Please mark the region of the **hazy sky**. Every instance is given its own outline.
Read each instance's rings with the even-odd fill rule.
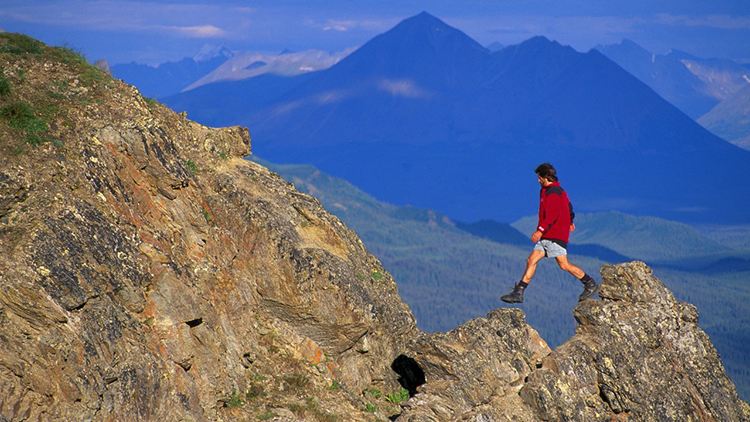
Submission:
[[[583,51],[602,43],[612,43],[628,37],[654,52],[665,52],[673,47],[703,57],[726,57],[750,63],[750,0],[560,0],[550,1],[498,0],[425,1],[407,0],[328,0],[324,1],[280,0],[251,1],[229,0],[156,1],[90,0],[0,0],[0,29],[28,34],[54,45],[67,45],[81,51],[90,59],[106,58],[111,63],[134,61],[153,64],[194,55],[205,46],[226,46],[232,49],[272,52],[313,48],[336,51],[360,45],[405,18],[424,10],[465,32],[484,45],[499,42],[505,45],[517,43],[535,35],[543,35]]]

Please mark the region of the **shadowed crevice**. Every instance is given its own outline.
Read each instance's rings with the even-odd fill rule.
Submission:
[[[402,387],[408,390],[410,396],[414,396],[417,391],[417,387],[425,383],[425,373],[414,359],[405,355],[400,355],[392,362],[391,369],[399,375],[398,381]]]

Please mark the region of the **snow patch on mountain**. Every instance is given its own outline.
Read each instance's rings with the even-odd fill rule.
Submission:
[[[182,92],[188,91],[207,84],[223,81],[234,81],[246,79],[266,73],[287,76],[291,76],[325,69],[337,63],[353,50],[348,49],[334,53],[318,50],[307,50],[299,52],[291,52],[285,51],[280,54],[269,54],[254,52],[237,53],[223,64],[208,74],[186,87]]]

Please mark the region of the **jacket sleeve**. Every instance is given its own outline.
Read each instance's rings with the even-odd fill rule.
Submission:
[[[546,195],[545,199],[541,206],[544,211],[540,214],[545,217],[540,220],[537,229],[543,233],[549,230],[557,220],[561,209],[564,205],[562,195],[553,194],[551,195]]]
[[[572,202],[569,201],[568,204],[569,205],[570,219],[571,224],[573,224],[575,216],[575,213],[573,207]]]

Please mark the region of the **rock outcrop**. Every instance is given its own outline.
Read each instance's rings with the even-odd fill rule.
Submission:
[[[601,300],[583,302],[574,311],[579,324],[573,337],[554,351],[549,350],[533,329],[526,325],[521,311],[513,309],[495,310],[486,317],[474,320],[446,334],[422,334],[410,347],[409,352],[425,373],[426,384],[409,402],[398,420],[413,421],[471,420],[588,421],[611,420],[731,421],[750,420],[750,407],[738,398],[735,388],[726,375],[718,354],[705,333],[697,326],[698,316],[695,306],[677,300],[643,262],[602,267]]]
[[[575,310],[580,326],[574,338],[552,352],[518,309],[496,310],[447,333],[427,334],[418,330],[411,312],[398,296],[395,282],[352,232],[318,203],[260,165],[242,159],[251,146],[247,129],[239,128],[207,129],[138,94],[136,89],[113,79],[66,50],[52,49],[21,35],[0,34],[0,89],[0,131],[0,379],[0,420],[385,420],[396,417],[400,420],[749,420],[750,411],[738,397],[707,337],[698,327],[695,307],[678,302],[641,262],[605,268],[601,301],[586,301]]]
[[[51,91],[58,113],[46,117],[50,142],[31,147],[22,132],[7,122],[2,123],[2,164],[0,176],[0,415],[10,420],[137,420],[209,420],[253,417],[257,414],[285,414],[275,408],[296,409],[299,416],[318,419],[334,414],[365,420],[365,404],[355,392],[374,387],[386,392],[400,388],[390,366],[406,341],[417,334],[413,315],[398,297],[395,282],[352,232],[313,199],[261,166],[241,158],[249,152],[249,132],[244,128],[208,129],[140,96],[135,88],[114,80],[63,51],[38,46],[38,52],[0,53],[0,66],[12,89],[0,106],[24,103],[39,109]],[[33,42],[25,38],[3,37],[4,44]]]

